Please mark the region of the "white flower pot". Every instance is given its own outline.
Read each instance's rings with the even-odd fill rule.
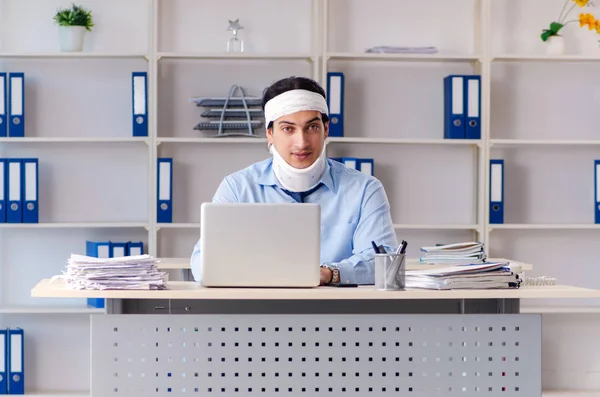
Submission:
[[[86,31],[85,27],[81,26],[59,26],[60,48],[62,52],[81,52],[83,49],[84,39]]]
[[[546,42],[546,55],[563,55],[565,52],[565,44],[564,37],[560,36],[550,36]]]

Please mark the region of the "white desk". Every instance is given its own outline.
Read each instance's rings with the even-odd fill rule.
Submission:
[[[130,291],[126,290],[71,290],[66,287],[63,281],[57,280],[50,284],[50,279],[42,279],[31,291],[31,297],[48,298],[98,298],[121,299],[200,299],[213,300],[217,299],[238,300],[258,299],[263,300],[299,300],[352,299],[400,300],[431,299],[533,299],[556,298],[600,298],[600,290],[569,286],[558,285],[550,286],[524,286],[518,289],[458,290],[442,291],[426,290],[378,291],[372,286],[361,286],[354,288],[336,288],[323,286],[315,288],[206,288],[194,282],[180,281],[174,281],[168,282],[168,289],[151,291],[139,290]]]
[[[70,298],[101,297],[117,301],[144,300],[192,301],[204,308],[225,301],[233,311],[227,314],[219,309],[201,314],[105,314],[91,315],[92,355],[91,396],[184,396],[188,395],[211,396],[381,396],[385,395],[428,396],[541,396],[541,316],[536,314],[502,313],[463,314],[459,311],[443,314],[382,312],[381,307],[426,300],[435,304],[447,301],[544,299],[549,298],[599,298],[600,291],[570,286],[523,287],[515,290],[473,290],[433,291],[429,290],[377,291],[371,286],[352,288],[321,287],[309,289],[205,288],[193,282],[170,282],[166,291],[70,291],[61,280],[51,284],[44,278],[32,289],[31,296],[42,298]],[[248,301],[263,305],[280,305],[276,311],[246,312]]]

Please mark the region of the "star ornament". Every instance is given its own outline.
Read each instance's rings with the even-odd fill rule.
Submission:
[[[239,18],[234,21],[228,20],[229,24],[228,30],[235,32],[239,30],[243,29],[243,25],[242,27],[239,23]]]

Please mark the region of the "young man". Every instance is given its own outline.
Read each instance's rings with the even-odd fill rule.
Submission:
[[[374,284],[374,253],[371,240],[384,246],[388,252],[397,248],[397,241],[390,214],[390,208],[384,188],[379,180],[325,157],[325,141],[328,135],[329,118],[325,92],[315,81],[301,77],[289,77],[276,82],[264,91],[262,105],[265,115],[266,133],[272,158],[259,162],[225,177],[213,198],[213,202],[267,202],[271,203],[300,202],[318,203],[321,207],[321,284],[338,283]],[[191,257],[191,268],[196,281],[201,281],[200,244],[198,240]]]

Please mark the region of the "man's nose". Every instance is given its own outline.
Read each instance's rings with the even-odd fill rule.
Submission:
[[[295,135],[295,145],[298,147],[304,147],[308,142],[307,135],[306,131],[300,130]]]

